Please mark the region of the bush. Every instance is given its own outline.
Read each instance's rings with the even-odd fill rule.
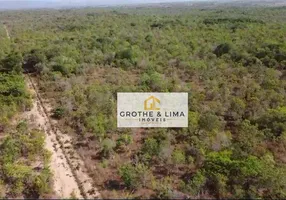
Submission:
[[[269,137],[274,138],[281,136],[284,131],[286,131],[286,107],[280,107],[282,108],[275,109],[271,109],[269,110],[257,120],[258,126],[260,130],[264,130],[265,134]]]
[[[104,157],[108,157],[112,154],[113,150],[116,145],[114,141],[113,140],[106,138],[108,139],[104,139],[101,144],[101,146],[102,152]]]
[[[77,64],[76,60],[70,57],[60,56],[53,58],[52,62],[50,64],[52,68],[53,71],[57,72],[61,72],[62,75],[66,76],[70,75],[70,74],[75,72],[78,64]]]
[[[130,49],[125,49],[123,50],[118,52],[115,56],[115,58],[124,59],[126,59],[132,62],[133,61],[133,57],[132,50]]]
[[[155,190],[157,194],[156,198],[163,199],[172,199],[173,188],[172,187],[172,179],[169,177],[165,177],[165,178],[161,180],[156,183],[156,187]]]
[[[147,167],[144,165],[139,163],[135,166],[133,166],[130,164],[126,164],[120,167],[119,172],[120,175],[123,180],[125,185],[129,188],[133,189],[137,189],[143,185],[144,186],[146,186],[148,179],[149,175],[149,171]]]
[[[30,189],[31,190],[35,193],[38,195],[36,196],[41,196],[47,193],[50,193],[51,191],[51,186],[52,174],[50,170],[51,169],[45,168],[39,175],[35,177],[33,184]]]
[[[200,192],[205,184],[207,179],[206,178],[203,173],[204,172],[198,171],[197,171],[190,181],[185,185],[185,189],[193,196],[197,196]]]
[[[86,121],[86,127],[91,131],[92,131],[95,136],[101,140],[104,138],[106,134],[106,130],[108,126],[108,124],[110,125],[106,119],[105,115],[101,114],[97,115],[99,116],[90,116],[85,119]]]
[[[220,129],[222,125],[218,117],[215,115],[211,113],[207,113],[200,116],[199,123],[199,127],[202,129],[207,131],[218,130]]]
[[[185,153],[182,151],[178,149],[174,151],[172,155],[172,158],[173,162],[175,165],[184,164],[186,160]]]
[[[3,181],[3,184],[7,185],[7,191],[8,197],[18,197],[24,195],[25,198],[38,198],[43,195],[51,192],[51,173],[49,169],[45,167],[43,170],[37,170],[36,172],[30,164],[36,161],[41,161],[45,165],[49,165],[49,161],[50,155],[44,148],[45,142],[45,134],[37,130],[29,130],[27,124],[24,122],[20,122],[11,134],[4,138],[0,145],[0,165],[2,166],[0,172],[0,176]]]
[[[0,68],[0,72],[2,71],[7,72],[11,72],[13,71],[19,74],[22,72],[22,63],[23,59],[21,53],[17,52],[12,52],[3,60],[2,61],[0,66],[2,65],[2,69]]]
[[[29,54],[25,55],[24,60],[24,68],[26,72],[38,72],[38,73],[42,71],[44,65],[47,61],[45,54],[40,50],[32,50]]]
[[[126,146],[132,143],[132,136],[131,136],[127,134],[122,134],[124,135],[119,135],[121,136],[117,139],[116,143],[116,147],[119,148],[125,146]]]
[[[218,45],[214,51],[214,54],[218,57],[220,57],[225,54],[229,53],[231,49],[231,45],[227,43],[223,43],[223,44]]]
[[[161,148],[159,143],[156,139],[152,138],[147,138],[147,140],[145,141],[141,151],[145,154],[149,154],[151,156],[157,156],[159,153]]]
[[[141,84],[150,90],[159,92],[163,92],[168,90],[169,83],[167,81],[163,74],[161,74],[157,72],[151,72],[149,73],[144,73],[141,78]]]
[[[0,163],[12,163],[16,161],[21,155],[21,151],[20,147],[21,147],[20,143],[15,138],[14,140],[11,136],[7,136],[3,141],[0,146],[1,153],[0,158],[1,162]]]
[[[135,168],[131,165],[130,164],[126,164],[122,166],[121,166],[119,170],[119,173],[124,182],[125,185],[129,188],[135,189],[139,187],[139,184],[138,175]]]
[[[62,119],[65,114],[65,109],[61,107],[59,107],[55,109],[51,112],[53,113],[52,116],[53,118],[58,119]]]

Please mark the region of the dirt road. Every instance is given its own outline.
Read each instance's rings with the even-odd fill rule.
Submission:
[[[30,76],[26,75],[26,81],[29,89],[34,96],[34,102],[33,109],[30,111],[25,113],[26,118],[34,123],[46,133],[46,147],[52,154],[51,164],[50,167],[54,174],[54,188],[56,195],[60,198],[70,198],[72,194],[78,198],[89,198],[87,199],[96,198],[100,198],[100,194],[92,185],[92,179],[88,175],[84,166],[83,162],[77,154],[73,147],[71,143],[71,138],[67,135],[61,133],[56,127],[56,121],[50,119],[50,106],[46,103],[44,103],[40,95],[37,91],[37,87],[33,80]]]
[[[3,25],[6,32],[7,38],[10,40],[11,39],[8,29],[6,25]]]
[[[61,132],[56,126],[56,122],[50,118],[50,114],[51,108],[49,104],[43,101],[40,94],[37,90],[37,86],[35,82],[31,76],[27,74],[25,77],[27,86],[33,95],[33,106],[32,110],[24,113],[23,117],[28,120],[46,133],[46,148],[52,153],[50,167],[53,173],[54,188],[55,194],[58,198],[66,198],[75,197],[81,199],[90,199],[101,198],[100,194],[97,189],[93,187],[92,183],[93,183],[92,179],[88,175],[84,163],[73,147],[71,138],[67,135],[61,133]],[[7,37],[9,40],[11,39],[8,28],[4,24],[4,28],[6,31]]]

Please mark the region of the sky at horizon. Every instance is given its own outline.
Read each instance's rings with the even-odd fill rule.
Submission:
[[[84,6],[103,6],[122,5],[134,4],[151,3],[158,3],[179,2],[190,2],[207,1],[211,1],[209,0],[0,0],[0,10],[7,9],[19,9],[40,8],[59,8],[69,6],[67,7]],[[212,0],[215,1],[224,1],[222,0]]]
[[[103,4],[107,2],[116,3],[139,3],[137,2],[144,3],[149,3],[147,2],[154,3],[172,2],[176,2],[193,1],[209,1],[207,0],[0,0],[0,2],[8,2],[12,3],[23,2],[29,2],[38,3],[43,2],[62,3],[94,3]],[[217,0],[215,1],[219,1],[221,0]]]

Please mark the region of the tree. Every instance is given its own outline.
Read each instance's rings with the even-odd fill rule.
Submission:
[[[19,74],[22,72],[22,64],[23,60],[22,56],[20,52],[15,52],[15,51],[11,53],[3,60],[2,61],[2,69],[0,69],[0,71],[9,72],[13,71]]]
[[[269,137],[279,137],[285,130],[286,132],[286,123],[285,125],[286,119],[286,107],[279,107],[281,108],[274,109],[270,109],[262,116],[257,120],[258,126],[260,130],[264,130],[265,134]]]
[[[102,152],[104,157],[108,157],[112,154],[113,150],[114,149],[116,145],[114,141],[110,139],[106,138],[108,139],[104,139],[101,144],[102,148]]]
[[[205,131],[219,130],[221,128],[222,124],[217,116],[211,113],[208,113],[204,114],[200,117],[199,122],[200,129],[207,130]]]
[[[225,54],[229,53],[231,49],[231,45],[227,43],[223,43],[223,44],[218,45],[214,51],[214,53],[217,57],[221,57],[224,53]]]
[[[198,196],[199,194],[206,182],[206,178],[202,172],[201,171],[197,171],[195,175],[192,178],[187,184],[186,187],[187,191],[191,193],[191,195]]]
[[[182,150],[178,149],[174,151],[172,157],[173,163],[176,164],[174,165],[178,167],[178,165],[183,164],[185,163],[186,159],[185,154]]]
[[[144,186],[146,186],[148,180],[149,172],[148,168],[143,164],[138,163],[136,166],[132,166],[131,164],[125,164],[119,168],[119,173],[124,182],[124,183],[128,188],[137,189],[143,185]]]

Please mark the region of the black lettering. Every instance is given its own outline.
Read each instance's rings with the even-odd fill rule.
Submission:
[[[148,117],[148,112],[143,112],[143,117]]]
[[[130,117],[131,113],[130,112],[126,112],[126,117]]]
[[[136,117],[137,115],[137,113],[136,112],[132,112],[132,117]]]
[[[173,117],[179,117],[179,112],[173,112]]]

